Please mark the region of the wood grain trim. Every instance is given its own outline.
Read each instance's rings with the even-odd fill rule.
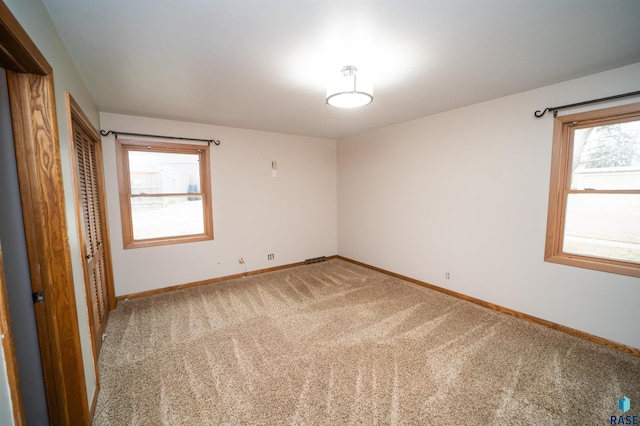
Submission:
[[[507,314],[526,321],[546,327],[610,348],[639,357],[640,357],[640,349],[635,348],[578,330],[507,308],[466,295],[415,279],[341,256],[337,256],[339,259],[383,273],[396,278],[458,298],[501,313]]]
[[[212,240],[214,239],[211,179],[210,146],[201,145],[120,139],[116,139],[116,159],[123,242],[123,249],[131,249]],[[130,198],[129,151],[144,151],[149,147],[157,152],[167,153],[198,154],[204,160],[200,162],[200,194],[202,198],[204,228],[203,233],[194,235],[174,236],[142,240],[135,240],[133,236],[133,225]],[[143,196],[161,196],[182,195],[186,194],[147,194]]]
[[[561,209],[562,205],[562,196],[565,176],[561,172],[566,166],[561,163],[561,159],[566,157],[566,148],[561,142],[564,138],[564,129],[562,124],[558,120],[554,121],[551,170],[547,222],[547,226],[545,248],[545,261],[549,261],[558,252],[560,245],[559,236],[562,235],[561,219],[563,216]]]
[[[207,237],[213,240],[214,238],[214,229],[213,206],[211,176],[211,159],[210,146],[207,146],[203,154],[204,160],[200,167],[201,179],[200,177],[201,184],[200,191],[202,194],[203,214],[204,228],[204,232]]]
[[[25,237],[32,291],[43,291],[42,280],[40,273],[38,245],[37,226],[42,226],[42,221],[37,215],[35,205],[38,197],[27,196],[32,188],[38,188],[38,183],[36,173],[37,166],[34,160],[34,146],[35,142],[31,133],[29,100],[31,95],[31,91],[27,74],[17,74],[7,71],[7,81],[9,89],[17,169],[23,219],[25,226]],[[48,335],[47,318],[43,304],[35,304],[34,308],[40,348],[49,417],[56,418],[58,414],[57,402],[55,395],[54,369]]]
[[[98,194],[100,206],[106,206],[106,199],[103,168],[101,147],[102,141],[100,135],[71,94],[67,91],[66,96],[68,109],[67,113],[70,136],[71,152],[75,153],[74,144],[75,144],[74,121],[93,140],[95,144],[99,194]],[[108,309],[113,310],[116,306],[111,254],[107,213],[106,208],[101,211],[101,227],[106,238],[103,239],[106,280],[107,286]],[[93,363],[96,385],[93,397],[89,407],[89,418],[93,418],[95,411],[100,385],[98,366],[98,353],[93,333],[91,333],[91,337],[93,353]],[[76,209],[79,236],[83,234],[83,228],[81,207],[76,194]],[[74,174],[74,183],[75,193],[79,193],[76,173],[77,167],[76,156],[72,154],[72,159]],[[86,273],[86,268],[83,268],[86,282],[89,282]],[[87,307],[91,306],[87,293]],[[89,321],[93,321],[93,315],[89,314]],[[83,255],[84,259],[84,244],[82,244]]]
[[[636,115],[640,106],[640,102],[636,102],[623,105],[600,109],[593,110],[572,114],[556,116],[555,119],[564,123],[571,122],[578,122],[579,125],[589,124],[590,126],[594,126],[602,122],[623,121],[629,117]]]
[[[70,141],[70,148],[73,171],[73,178],[75,198],[75,206],[77,222],[77,230],[80,241],[80,248],[82,259],[86,259],[86,241],[84,241],[83,222],[83,214],[79,196],[80,188],[77,175],[78,165],[75,146],[74,121],[81,127],[86,123],[83,120],[87,118],[68,91],[66,94],[67,108],[67,117]],[[88,314],[88,320],[90,327],[90,336],[93,358],[93,368],[97,386],[99,385],[98,358],[99,353],[96,344],[93,331],[97,326],[94,322],[94,317],[91,312],[92,305],[90,298],[90,290],[88,284],[90,279],[87,273],[87,268],[83,265],[83,273],[85,293],[85,298]]]
[[[105,256],[109,310],[115,309],[116,305],[110,241],[110,237],[108,214],[106,207],[107,205],[107,199],[105,189],[104,169],[102,161],[98,161],[96,165],[97,169],[99,192],[99,201],[105,208],[101,215],[101,226],[107,238],[103,240]],[[75,120],[90,137],[95,141],[96,157],[102,160],[102,139],[99,133],[92,124],[73,97],[67,91],[68,103],[70,110],[69,121],[70,137],[73,144],[74,138],[71,121]]]
[[[26,420],[18,372],[17,358],[15,350],[15,345],[9,312],[8,299],[1,247],[0,248],[0,333],[2,336],[2,347],[7,368],[6,369],[13,414],[15,426],[19,426],[26,425]]]
[[[122,232],[123,248],[127,248],[127,243],[133,239],[133,235],[130,204],[127,194],[126,183],[129,176],[128,172],[129,166],[128,156],[122,144],[116,139],[115,142],[116,154],[117,174],[119,194],[119,200]]]
[[[564,221],[566,210],[566,193],[570,188],[573,146],[573,133],[574,129],[615,123],[639,118],[640,112],[640,102],[626,105],[555,117],[554,122],[549,196],[544,261],[636,277],[640,277],[640,266],[632,263],[571,254],[563,252]]]
[[[230,275],[184,284],[167,287],[141,292],[118,296],[116,300],[121,301],[143,297],[146,297],[170,292],[199,286],[217,283],[239,278],[267,273],[299,266],[305,265],[304,261],[274,267],[251,271],[244,273]],[[327,260],[334,259],[339,256],[336,255],[326,257]]]
[[[101,137],[99,133],[92,123],[86,115],[80,106],[69,92],[66,92],[66,97],[67,103],[69,110],[69,122],[72,119],[76,121],[85,132],[95,141],[101,141]],[[70,132],[70,137],[73,137],[73,133]]]
[[[0,65],[5,69],[23,73],[28,73],[45,75],[52,73],[52,68],[5,4],[0,0]]]
[[[51,422],[55,424],[90,424],[89,413],[79,333],[65,211],[52,75],[18,74],[7,71],[18,173],[30,270],[34,289],[41,288],[45,296],[45,302],[36,304],[36,315],[43,359],[43,367]]]

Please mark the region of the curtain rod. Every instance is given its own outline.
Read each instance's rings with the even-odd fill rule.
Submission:
[[[203,142],[207,142],[209,146],[213,143],[217,146],[221,144],[220,140],[210,139],[185,138],[181,137],[167,136],[147,134],[132,133],[108,130],[109,131],[101,130],[100,131],[101,136],[108,136],[109,134],[113,134],[117,140],[119,134],[131,136],[151,137],[168,139],[181,140],[186,140]]]
[[[640,91],[636,91],[623,94],[601,98],[582,102],[560,106],[553,107],[549,107],[545,108],[542,112],[538,110],[534,112],[534,116],[538,118],[544,116],[547,111],[553,112],[554,117],[557,116],[557,111],[563,109],[585,105],[595,103],[601,102],[627,97],[633,96],[640,95]]]

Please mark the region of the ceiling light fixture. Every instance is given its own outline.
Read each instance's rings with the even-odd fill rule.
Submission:
[[[372,88],[371,84],[356,77],[357,67],[353,66],[346,66],[341,69],[343,77],[327,85],[326,94],[326,104],[337,107],[344,108],[354,108],[370,104],[373,101]]]

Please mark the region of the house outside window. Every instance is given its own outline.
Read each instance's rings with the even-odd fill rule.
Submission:
[[[131,248],[209,240],[213,239],[213,226],[210,183],[210,163],[209,146],[129,140],[117,140],[117,150],[118,174],[124,248]]]
[[[575,266],[640,277],[640,103],[565,116],[555,117],[551,180],[545,260]]]

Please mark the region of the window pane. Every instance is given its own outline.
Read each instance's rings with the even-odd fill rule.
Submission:
[[[137,151],[129,151],[130,184],[132,194],[154,194],[200,192],[200,185],[199,154],[183,154]]]
[[[131,197],[131,207],[133,231],[134,240],[204,234],[204,225],[202,196],[166,196],[164,197]]]
[[[563,252],[569,253],[630,262],[640,263],[640,194],[569,194],[567,202],[563,246]]]
[[[617,189],[640,189],[640,121],[632,121],[628,122],[580,129],[574,131],[573,156],[573,165],[571,181],[571,189],[594,189],[598,190]]]

